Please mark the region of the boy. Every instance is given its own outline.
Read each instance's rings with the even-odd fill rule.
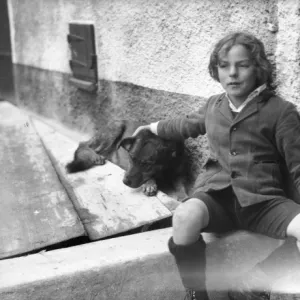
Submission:
[[[193,195],[179,206],[173,216],[173,235],[169,242],[170,252],[174,255],[182,281],[187,291],[188,299],[207,299],[203,282],[204,260],[199,258],[204,254],[205,244],[200,236],[200,232],[222,232],[234,229],[242,229],[284,240],[289,236],[296,238],[298,249],[300,244],[300,206],[285,195],[283,182],[282,167],[286,166],[299,192],[300,190],[300,120],[296,107],[291,103],[275,95],[271,88],[271,66],[266,56],[263,43],[253,35],[241,31],[226,36],[217,43],[210,57],[209,74],[222,85],[225,93],[210,97],[204,106],[198,112],[187,117],[161,121],[144,126],[165,139],[180,140],[207,134],[210,151],[210,156],[205,165],[206,171],[197,178]],[[228,293],[231,299],[268,299],[269,295],[265,292],[250,292],[239,296],[233,292]]]

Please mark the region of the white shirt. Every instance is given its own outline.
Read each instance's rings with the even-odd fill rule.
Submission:
[[[237,113],[241,112],[243,108],[257,96],[264,90],[266,89],[266,84],[263,84],[257,88],[252,92],[251,92],[243,103],[237,108],[234,105],[230,99],[227,93],[226,96],[228,100],[230,109],[234,112],[238,112]]]

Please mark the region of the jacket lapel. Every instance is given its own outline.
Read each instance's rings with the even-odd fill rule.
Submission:
[[[220,113],[230,122],[236,123],[241,121],[258,112],[259,108],[259,104],[261,101],[265,101],[270,100],[268,99],[274,95],[273,91],[265,90],[260,95],[256,97],[246,105],[244,109],[237,115],[235,119],[233,119],[233,116],[231,110],[229,106],[228,100],[224,92],[223,96],[218,100],[217,107]]]
[[[234,124],[235,123],[239,122],[258,112],[258,97],[256,97],[256,98],[249,102],[236,117],[234,120]]]
[[[232,113],[229,106],[228,99],[227,100],[225,93],[219,100],[218,107],[219,111],[228,121],[232,122],[233,118]]]
[[[259,95],[250,101],[244,108],[237,116],[235,120],[234,118],[234,123],[240,122],[241,121],[258,112],[259,110],[259,106],[260,102],[264,101],[268,101],[270,97],[271,97],[274,95],[272,91],[266,90]]]

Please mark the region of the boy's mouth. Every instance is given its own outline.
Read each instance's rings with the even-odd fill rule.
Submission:
[[[238,86],[242,83],[238,82],[231,82],[226,85],[230,86]]]

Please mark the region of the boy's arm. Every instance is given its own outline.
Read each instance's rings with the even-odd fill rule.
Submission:
[[[286,109],[282,112],[277,123],[276,138],[277,147],[280,153],[285,160],[287,167],[298,190],[300,193],[300,117],[298,112],[295,106],[291,102]]]
[[[200,135],[204,135],[206,133],[205,122],[205,114],[194,114],[192,117],[188,116],[181,118],[159,121],[156,126],[156,130],[158,135],[163,138],[175,140],[181,140],[186,139],[190,137],[195,138]]]
[[[204,135],[206,132],[205,121],[205,117],[209,101],[207,101],[198,111],[189,115],[185,117],[166,120],[160,121],[156,123],[156,130],[158,135],[164,138],[168,139],[177,140],[181,140],[186,139],[190,137],[195,138],[200,135]]]
[[[204,135],[206,133],[205,122],[205,116],[208,104],[208,100],[197,112],[191,114],[184,117],[172,119],[164,120],[141,126],[137,128],[133,135],[134,137],[140,130],[147,129],[153,133],[163,138],[177,140],[181,140],[186,139],[190,137],[196,137],[200,135]]]

